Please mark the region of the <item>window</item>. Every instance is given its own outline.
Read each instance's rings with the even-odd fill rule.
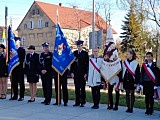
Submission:
[[[32,13],[32,15],[35,15],[35,10],[33,10]]]
[[[25,37],[22,37],[21,40],[21,45],[24,46],[25,46]]]
[[[27,24],[24,24],[24,30],[28,29],[27,28]]]
[[[30,23],[30,29],[34,29],[34,22],[32,21],[30,21],[29,25]]]
[[[47,22],[45,22],[45,27],[49,27],[49,23]]]
[[[36,14],[39,14],[39,9],[37,9],[36,12]]]
[[[42,28],[43,26],[43,20],[38,20],[38,28]]]

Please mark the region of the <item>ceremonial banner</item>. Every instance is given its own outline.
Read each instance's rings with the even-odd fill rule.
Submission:
[[[121,61],[120,63],[121,59],[118,56],[118,52],[116,46],[114,42],[112,31],[112,27],[110,26],[109,26],[107,34],[106,44],[105,46],[104,55],[107,55],[109,59],[107,60],[103,60],[101,66],[101,73],[104,78],[107,82],[109,82],[120,72],[121,68]]]
[[[13,69],[19,64],[19,60],[17,51],[17,47],[16,47],[13,33],[11,28],[9,25],[8,32],[8,47],[7,45],[8,49],[8,54],[9,52],[8,57],[8,73],[10,77],[11,74]]]
[[[59,24],[57,24],[56,32],[56,36],[54,48],[53,53],[52,63],[52,67],[61,75],[63,75],[63,74],[68,67],[75,59],[74,55],[70,48],[64,35],[61,29]]]

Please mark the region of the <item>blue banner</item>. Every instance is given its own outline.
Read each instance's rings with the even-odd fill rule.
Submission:
[[[63,75],[63,74],[68,67],[74,60],[75,58],[73,53],[70,48],[70,46],[69,46],[65,37],[61,29],[59,24],[57,24],[56,35],[55,43],[53,53],[52,63],[52,67],[61,75]]]
[[[8,73],[10,77],[11,74],[13,69],[19,64],[19,60],[18,56],[17,49],[14,38],[14,35],[10,26],[9,25],[8,32]]]

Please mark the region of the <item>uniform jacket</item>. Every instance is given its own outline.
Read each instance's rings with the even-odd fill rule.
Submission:
[[[132,59],[133,60],[128,60],[127,58],[127,60],[132,68],[135,72],[135,76],[131,76],[133,75],[129,73],[124,64],[124,63],[123,61],[122,68],[123,70],[122,75],[122,79],[124,82],[124,79],[133,80],[134,80],[134,83],[137,84],[139,83],[140,75],[140,69],[139,65],[137,61]]]
[[[25,60],[25,56],[26,52],[25,54],[25,49],[21,47],[20,46],[17,50],[19,59],[19,65],[14,68],[12,74],[20,74],[22,73],[25,74],[21,71],[25,71],[23,69],[23,65]]]
[[[76,58],[76,60],[72,63],[70,71],[71,73],[75,73],[74,74],[75,79],[83,79],[85,74],[87,74],[88,73],[89,59],[88,53],[86,51],[82,50],[80,54],[78,54],[78,50],[76,50],[75,52],[74,50],[74,55]]]
[[[151,79],[146,72],[143,66],[143,64],[141,70],[140,84],[143,84],[144,81],[153,81]],[[148,68],[149,67],[155,76],[156,84],[155,82],[156,86],[158,83],[157,76],[158,72],[158,68],[156,67],[156,63],[154,62],[152,62],[151,66],[147,65]],[[147,62],[145,63],[147,64]]]
[[[31,54],[29,52],[26,56],[25,65],[26,74],[29,75],[35,75],[40,74],[40,68],[39,59],[39,55],[36,53],[35,52],[31,58]]]
[[[45,70],[48,72],[45,74],[51,74],[52,75],[53,74],[52,63],[52,55],[54,55],[50,52],[46,53],[42,52],[44,53],[41,53],[39,58],[40,64],[40,71]]]
[[[1,54],[3,53],[0,53],[0,74],[3,76],[8,74],[8,67],[6,62],[6,58],[4,54],[5,53]]]

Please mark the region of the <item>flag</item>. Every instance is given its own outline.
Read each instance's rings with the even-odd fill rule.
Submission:
[[[2,38],[2,45],[3,43],[6,47],[6,38],[5,29],[3,29]]]
[[[19,64],[19,60],[18,56],[17,49],[14,38],[14,35],[10,26],[9,25],[8,32],[8,73],[10,77],[11,74],[13,69]]]
[[[59,24],[57,24],[56,32],[56,36],[54,48],[53,53],[52,63],[52,67],[61,75],[63,75],[63,74],[68,67],[75,59],[74,55],[70,48],[70,47],[67,42],[67,41],[61,29]]]
[[[107,56],[106,59],[107,57],[107,60],[103,60],[101,64],[101,73],[104,79],[108,82],[110,82],[111,80],[115,80],[114,79],[120,71],[121,69],[121,61],[120,63],[121,59],[118,56],[118,52],[116,47],[116,43],[115,45],[112,32],[112,28],[113,27],[109,26],[107,34],[106,43],[104,51],[104,56]]]

